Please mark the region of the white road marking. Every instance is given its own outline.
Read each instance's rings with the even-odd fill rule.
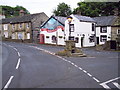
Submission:
[[[100,82],[97,78],[93,77],[93,78],[96,82]]]
[[[116,87],[120,89],[120,85],[118,83],[114,82],[112,82]]]
[[[106,84],[116,80],[120,78],[120,77],[119,77],[112,79],[102,83],[100,85],[107,89],[109,89],[111,88],[107,85]]]
[[[11,76],[4,88],[8,88],[14,76]]]
[[[20,53],[18,52],[17,52],[19,57],[20,57]]]
[[[87,73],[87,71],[83,70],[84,73]]]
[[[100,84],[106,84],[118,79],[120,79],[120,77],[119,77],[112,79],[102,83]]]
[[[17,63],[16,68],[17,70],[19,68],[21,59],[19,58]]]
[[[15,47],[14,50],[16,50],[18,53],[18,51]]]
[[[80,70],[84,70],[80,67],[79,68]]]
[[[112,89],[107,85],[105,84],[107,83],[103,83],[99,85],[103,86],[105,89]]]
[[[91,77],[93,76],[89,73],[86,74]]]
[[[93,77],[90,73],[87,73],[87,71],[82,69],[82,68],[78,66],[74,63],[60,56],[56,55],[54,54],[56,53],[52,53],[52,52],[41,48],[37,48],[39,50],[43,51],[50,54],[55,56],[71,64],[85,73],[89,76],[93,78],[93,80],[97,81],[95,82],[100,82],[97,78]],[[28,46],[31,47],[35,48],[37,47],[33,46]],[[94,58],[96,57],[92,57],[90,58]]]
[[[78,68],[77,64],[76,66],[75,64],[74,66]]]

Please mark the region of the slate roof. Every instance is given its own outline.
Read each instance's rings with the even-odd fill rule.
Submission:
[[[95,17],[93,18],[97,24],[97,26],[112,26],[115,21],[117,18],[117,16],[101,16],[99,17]]]
[[[52,16],[64,25],[66,20],[67,20],[67,17],[56,16]]]
[[[78,20],[82,21],[89,22],[95,22],[93,18],[87,16],[77,15],[72,15],[75,16]]]
[[[44,15],[43,11],[42,13],[33,14],[29,14],[27,15],[21,16],[10,18],[2,19],[2,23],[4,24],[5,23],[16,23],[25,22],[29,22],[35,17],[38,15],[42,15],[43,14]]]

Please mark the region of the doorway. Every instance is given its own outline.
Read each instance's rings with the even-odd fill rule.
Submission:
[[[99,37],[96,37],[97,43],[98,46],[99,44]]]
[[[81,47],[83,47],[83,43],[84,37],[81,37]]]
[[[40,44],[44,44],[45,43],[44,40],[45,42],[44,38],[44,34],[40,34]]]

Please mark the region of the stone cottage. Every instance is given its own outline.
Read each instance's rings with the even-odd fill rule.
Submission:
[[[2,33],[4,34],[2,34],[5,38],[9,38],[17,40],[18,39],[26,40],[32,42],[37,43],[39,40],[39,26],[48,19],[48,17],[43,11],[42,13],[30,14],[24,15],[22,11],[22,13],[21,16],[10,18],[2,19]]]

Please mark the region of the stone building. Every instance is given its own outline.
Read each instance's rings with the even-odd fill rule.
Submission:
[[[22,13],[21,16],[10,18],[2,19],[2,36],[6,37],[4,38],[19,39],[25,40],[29,41],[28,40],[32,42],[37,43],[39,40],[39,26],[48,19],[48,17],[43,11],[42,13],[30,14],[24,15],[22,11]]]

